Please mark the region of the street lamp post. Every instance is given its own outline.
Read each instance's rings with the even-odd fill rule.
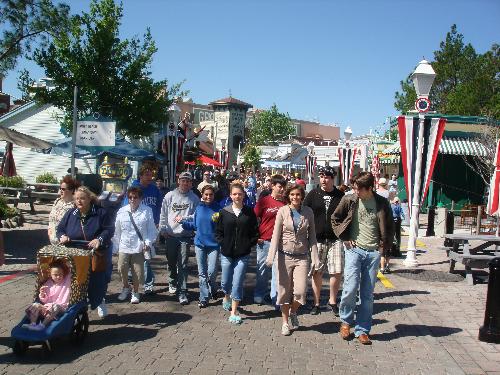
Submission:
[[[344,131],[344,136],[346,144],[347,147],[349,144],[349,142],[352,136],[352,130],[349,125]]]
[[[308,183],[306,187],[306,191],[308,192],[314,189],[313,177],[314,169],[314,146],[315,146],[313,141],[311,141],[306,147],[308,154],[307,172],[308,174]]]
[[[422,60],[417,67],[412,75],[413,82],[418,98],[416,102],[416,108],[419,112],[418,144],[416,149],[417,155],[415,169],[415,183],[413,191],[411,216],[410,219],[410,230],[406,257],[404,263],[406,267],[411,268],[419,266],[416,257],[416,241],[418,236],[419,216],[421,189],[421,174],[423,158],[424,132],[424,125],[425,113],[428,109],[429,102],[428,98],[434,79],[436,75],[431,65],[426,60]],[[425,104],[428,106],[424,108]]]

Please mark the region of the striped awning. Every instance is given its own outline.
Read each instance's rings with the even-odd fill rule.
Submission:
[[[485,146],[477,140],[472,138],[454,137],[453,138],[443,137],[439,147],[439,153],[442,154],[452,155],[475,156],[487,156],[488,152]],[[396,155],[400,154],[400,146],[399,142],[386,149],[384,153],[388,155]]]

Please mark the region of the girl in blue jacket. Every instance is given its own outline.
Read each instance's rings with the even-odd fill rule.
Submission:
[[[210,296],[217,299],[216,271],[217,260],[220,248],[218,243],[215,238],[215,229],[218,218],[220,207],[214,200],[214,188],[210,185],[205,185],[201,191],[202,197],[201,203],[197,207],[193,219],[183,219],[182,224],[183,228],[187,230],[193,230],[196,232],[194,240],[199,276],[200,297],[198,306],[201,308],[207,307]]]

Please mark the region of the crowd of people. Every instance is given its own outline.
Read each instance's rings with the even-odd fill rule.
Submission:
[[[251,254],[256,251],[256,282],[252,297],[255,304],[267,304],[282,312],[282,335],[288,335],[299,326],[298,309],[305,304],[309,278],[311,282],[314,302],[310,314],[320,314],[322,310],[320,297],[324,272],[329,274],[329,310],[341,320],[340,335],[347,340],[354,328],[354,336],[363,344],[371,344],[369,336],[372,320],[373,294],[378,271],[390,272],[389,257],[399,255],[400,231],[402,211],[392,183],[387,191],[388,179],[380,179],[377,191],[374,176],[369,172],[361,172],[351,180],[350,186],[335,187],[335,170],[328,166],[318,168],[319,184],[306,193],[304,180],[298,175],[273,175],[269,172],[205,170],[179,173],[176,186],[166,189],[161,180],[155,180],[156,170],[146,164],[139,170],[139,177],[128,189],[118,210],[111,211],[103,207],[93,193],[68,175],[60,183],[60,195],[50,212],[48,233],[51,243],[75,246],[82,243],[93,250],[99,261],[93,262],[89,285],[89,304],[102,318],[108,314],[105,299],[112,272],[112,252],[118,255],[117,267],[122,288],[117,300],[140,304],[141,296],[154,293],[155,275],[150,263],[158,247],[165,247],[168,271],[168,291],[183,305],[190,303],[187,284],[189,249],[194,244],[198,271],[199,289],[198,307],[208,308],[210,299],[221,300],[222,308],[228,312],[228,321],[233,324],[242,324],[239,308],[244,292],[243,286]],[[30,317],[43,312],[48,319],[56,319],[57,311],[34,305],[29,308]],[[339,301],[337,297],[343,279],[342,295]],[[67,274],[54,266],[62,278]],[[220,286],[216,281],[220,265]]]

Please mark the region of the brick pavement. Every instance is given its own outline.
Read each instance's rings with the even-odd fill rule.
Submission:
[[[31,348],[24,358],[18,360],[11,352],[10,330],[21,318],[23,309],[31,300],[34,284],[34,274],[28,274],[0,284],[0,312],[3,318],[0,324],[0,374],[131,374],[140,371],[144,374],[287,374],[293,373],[310,374],[352,373],[363,374],[500,374],[500,346],[477,341],[478,328],[482,324],[485,302],[486,284],[468,286],[463,282],[436,282],[413,280],[399,276],[397,272],[402,260],[395,260],[394,268],[396,272],[388,276],[395,288],[387,289],[381,283],[377,284],[374,310],[373,345],[366,348],[355,341],[343,342],[338,335],[339,323],[326,309],[320,316],[310,316],[304,307],[300,316],[301,328],[288,337],[280,336],[280,318],[266,306],[255,306],[247,299],[242,307],[243,325],[235,327],[229,324],[220,304],[212,303],[208,309],[200,310],[195,303],[182,307],[167,293],[165,259],[160,255],[154,261],[157,278],[157,294],[136,305],[116,301],[120,286],[115,272],[109,290],[109,316],[102,321],[92,311],[89,336],[82,347],[73,347],[65,340],[56,341],[54,355],[44,361],[39,348]],[[445,253],[431,249],[442,241],[438,239],[424,238],[426,246],[418,256],[422,268],[440,271],[446,270]],[[194,257],[190,257],[190,299],[196,298],[196,285]],[[248,274],[245,295],[250,296],[253,280]],[[36,228],[20,231],[16,238],[30,237],[30,231]]]

